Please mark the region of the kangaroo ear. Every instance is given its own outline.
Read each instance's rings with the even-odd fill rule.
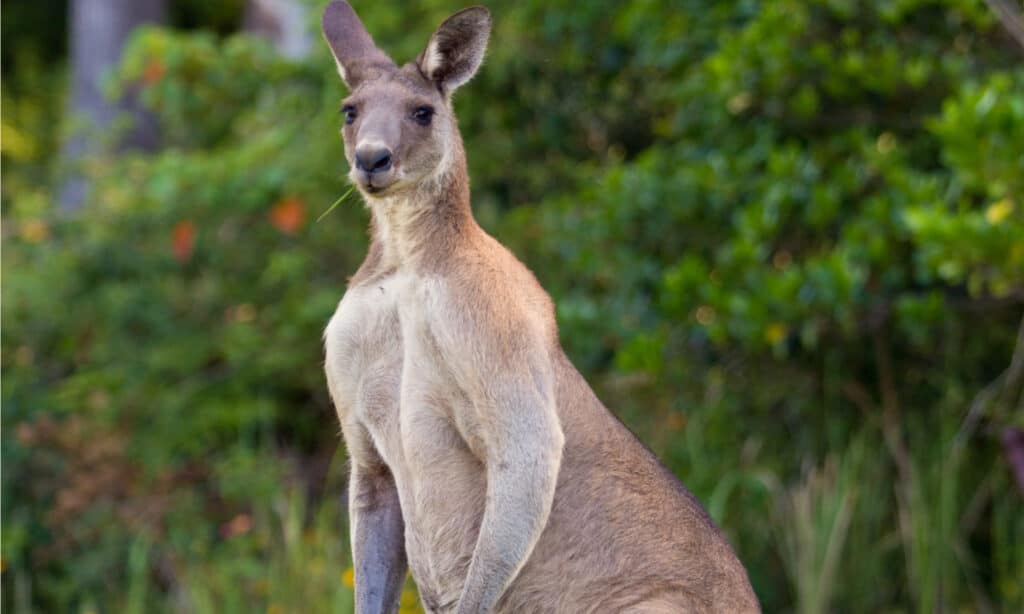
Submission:
[[[377,47],[353,9],[348,3],[340,0],[334,0],[327,5],[322,16],[322,31],[335,59],[341,78],[350,89],[355,88],[360,81],[381,68],[394,67],[392,60]]]
[[[461,10],[444,21],[432,35],[426,48],[417,60],[421,73],[439,86],[443,92],[449,93],[470,80],[482,62],[491,29],[491,19],[489,11],[485,7],[477,6]]]

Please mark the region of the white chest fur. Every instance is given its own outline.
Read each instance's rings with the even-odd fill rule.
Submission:
[[[399,316],[399,303],[409,284],[408,276],[392,275],[349,289],[341,301],[325,332],[326,368],[332,395],[342,424],[357,423],[369,432],[377,449],[384,455],[389,447],[384,439],[397,420],[403,358],[402,332]]]
[[[394,472],[410,456],[418,456],[435,447],[422,441],[424,436],[432,443],[449,445],[453,443],[429,425],[451,418],[455,406],[468,403],[453,375],[445,366],[445,359],[433,342],[435,321],[440,319],[443,289],[442,281],[403,273],[394,274],[350,289],[340,303],[325,332],[326,366],[330,387],[342,424],[357,423],[369,433],[377,451]]]
[[[404,516],[407,555],[418,583],[438,598],[455,599],[461,587],[483,509],[486,486],[481,464],[470,449],[477,448],[476,425],[467,424],[470,402],[433,338],[444,306],[442,281],[398,273],[348,290],[325,332],[327,376],[343,428],[365,431],[372,442],[373,452],[388,466],[396,482]]]

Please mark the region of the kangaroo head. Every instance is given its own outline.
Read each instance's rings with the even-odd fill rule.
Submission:
[[[322,20],[323,33],[336,61],[339,72],[350,93],[342,102],[344,125],[342,131],[351,179],[368,198],[376,198],[395,195],[448,172],[456,152],[461,156],[461,142],[451,103],[451,94],[474,75],[482,61],[490,31],[490,14],[485,7],[470,7],[454,14],[438,27],[417,59],[399,67],[378,48],[350,5],[342,1],[332,1],[325,9]]]

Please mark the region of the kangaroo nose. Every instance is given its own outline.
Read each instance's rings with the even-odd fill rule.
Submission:
[[[355,156],[357,168],[369,173],[386,171],[390,169],[392,164],[392,156],[391,151],[386,148],[358,149]]]

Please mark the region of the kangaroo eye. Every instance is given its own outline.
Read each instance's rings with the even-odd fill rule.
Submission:
[[[345,124],[352,124],[357,117],[357,113],[355,107],[351,105],[346,105],[341,108],[341,113],[345,115]]]
[[[425,126],[430,124],[435,111],[432,107],[428,106],[417,107],[413,112],[412,118],[421,125]]]

